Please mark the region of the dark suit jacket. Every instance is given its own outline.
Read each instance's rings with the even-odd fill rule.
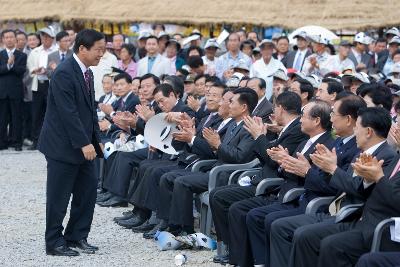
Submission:
[[[389,178],[391,174],[387,174],[377,182],[368,199],[365,204],[361,218],[361,220],[357,221],[355,228],[361,230],[363,235],[366,246],[370,246],[371,245],[374,232],[376,225],[383,220],[393,217],[399,217],[400,211],[400,171],[391,178]]]
[[[294,63],[295,57],[297,53],[297,49],[296,51],[290,51],[281,61],[286,68],[294,68]],[[305,56],[301,65],[301,67],[303,67],[305,60],[311,53],[309,49],[307,49]],[[298,71],[300,71],[299,69]]]
[[[216,159],[216,155],[213,150],[205,139],[201,136],[196,136],[195,141],[194,139],[193,145],[191,149],[191,152],[200,156],[201,159]],[[227,130],[234,121],[230,120],[227,124],[222,127],[218,132],[219,135],[221,140],[223,140]],[[217,129],[219,125],[218,126],[213,129]]]
[[[90,96],[81,70],[75,59],[71,57],[58,67],[53,74],[53,78],[50,82],[48,94],[47,110],[39,140],[39,149],[46,157],[64,162],[75,164],[82,164],[85,160],[81,148],[89,144],[93,144],[98,155],[103,156],[99,146],[100,141],[100,133],[96,111],[94,103],[94,94],[93,75],[91,72],[90,87]]]
[[[14,56],[15,58],[13,66],[9,69],[7,68],[8,56],[6,49],[0,51],[0,99],[10,98],[11,99],[23,99],[24,95],[23,77],[26,70],[27,58],[26,54],[16,49],[14,52]]]
[[[380,71],[382,71],[387,60],[389,56],[389,52],[387,49],[383,51],[378,54],[378,61],[376,63],[375,67]]]
[[[233,122],[227,130],[225,135],[220,145],[217,150],[217,156],[218,160],[216,165],[227,164],[240,164],[244,163],[249,162],[255,158],[254,149],[253,151],[254,140],[248,131],[243,128],[243,121],[237,126]]]
[[[359,176],[353,176],[354,172],[350,164],[346,172],[343,168],[337,168],[332,176],[329,184],[338,190],[338,197],[342,192],[346,192],[346,196],[340,205],[343,206],[350,204],[362,203],[365,201],[374,185],[371,185],[368,190],[364,190],[363,183],[363,178]],[[384,159],[383,169],[385,174],[388,174],[391,170],[391,164],[392,160],[396,157],[397,153],[392,149],[392,147],[385,142],[379,147],[375,151],[372,155],[376,157],[379,160]],[[352,163],[359,156],[357,155],[353,158]]]
[[[278,177],[278,172],[279,164],[271,159],[266,152],[266,150],[280,145],[285,148],[287,148],[290,154],[292,154],[302,141],[308,139],[308,136],[301,131],[300,117],[292,122],[281,136],[275,140],[269,142],[265,135],[261,135],[255,140],[254,151],[261,164],[263,165],[261,172],[250,182],[254,185],[257,185],[262,179],[267,178]]]
[[[287,191],[293,188],[298,187],[304,186],[305,178],[283,171],[280,173],[281,177],[285,179],[284,184],[280,188],[279,194],[279,198],[282,202],[282,200]],[[312,166],[312,162],[310,158],[310,154],[314,153],[316,144],[324,144],[327,148],[331,149],[333,147],[334,139],[333,139],[330,131],[327,131],[317,139],[303,155],[310,163]],[[292,155],[292,156],[296,157],[296,153],[302,151],[306,144],[308,139],[300,144]]]
[[[133,93],[131,93],[127,98],[123,107],[121,109],[121,103],[123,100],[123,98],[120,98],[112,104],[114,111],[128,111],[132,113],[134,113],[136,110],[136,105],[140,104],[140,101],[138,97]],[[115,132],[121,130],[120,128],[113,123],[112,123],[110,128],[107,133],[108,136],[110,136]]]
[[[206,102],[204,101],[201,105],[199,110],[196,113],[195,111],[195,116],[196,126],[200,123],[203,118],[207,117],[210,113],[210,112],[206,107]]]
[[[330,183],[331,175],[323,171],[313,164],[311,168],[305,177],[305,181],[304,188],[306,189],[305,194],[305,200],[309,201],[316,197],[337,195],[337,188],[333,187]],[[356,141],[355,137],[354,137],[336,151],[337,155],[337,166],[342,169],[347,170],[353,160],[354,156],[358,155],[360,151],[357,147]],[[334,147],[343,139],[337,138],[332,146]]]
[[[50,80],[54,71],[50,68],[50,63],[53,62],[57,64],[57,66],[61,63],[60,54],[59,55],[59,50],[49,53],[48,58],[47,75]],[[68,50],[65,56],[65,60],[66,59],[73,56],[73,51],[72,50]]]
[[[373,68],[372,64],[371,57],[368,53],[364,53],[361,57],[361,63],[364,63],[366,65],[367,69]],[[352,51],[350,51],[348,57],[353,62],[355,67],[357,68],[358,63],[357,60]]]
[[[269,122],[270,122],[269,116],[273,113],[273,108],[272,104],[268,101],[266,97],[264,97],[262,101],[260,103],[254,110],[252,114],[254,116],[261,117],[264,123]]]

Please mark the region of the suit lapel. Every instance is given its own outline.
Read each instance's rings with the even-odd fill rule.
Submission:
[[[92,108],[91,101],[90,102],[90,97],[87,90],[85,81],[80,67],[79,66],[79,65],[74,58],[70,59],[73,61],[73,67],[76,74],[79,80],[81,87],[81,89],[84,95],[84,97],[86,101],[90,108]]]
[[[241,122],[235,129],[236,122],[233,122],[227,130],[227,133],[225,135],[225,139],[224,137],[223,143],[227,144],[231,142],[232,140],[240,130],[242,128],[243,122]],[[232,130],[233,128],[233,132]]]

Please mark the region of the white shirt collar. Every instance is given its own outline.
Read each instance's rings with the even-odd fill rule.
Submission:
[[[73,56],[74,58],[77,62],[83,74],[84,75],[88,68],[82,63],[78,56],[74,53]]]
[[[344,144],[345,144],[351,140],[351,139],[355,137],[354,133],[353,135],[349,136],[345,138],[344,137],[342,141],[343,143]]]
[[[365,151],[363,151],[367,154],[370,154],[371,155],[385,142],[387,141],[385,140],[369,148]]]
[[[309,139],[313,144],[326,132],[323,132],[319,134],[314,136],[315,137],[313,137]]]
[[[16,49],[15,46],[14,48],[10,50],[11,49],[6,48],[6,50],[7,54],[14,53]]]
[[[123,96],[123,100],[125,103],[128,97],[129,97],[132,92],[131,91],[129,92],[128,93],[124,98]]]

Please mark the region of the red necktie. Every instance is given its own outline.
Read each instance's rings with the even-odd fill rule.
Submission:
[[[84,74],[84,77],[87,88],[87,89],[90,95],[90,72],[88,68]]]

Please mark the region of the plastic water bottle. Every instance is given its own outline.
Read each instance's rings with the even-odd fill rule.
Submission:
[[[176,266],[181,266],[186,263],[187,259],[186,255],[182,254],[177,254],[175,257],[175,262]]]

